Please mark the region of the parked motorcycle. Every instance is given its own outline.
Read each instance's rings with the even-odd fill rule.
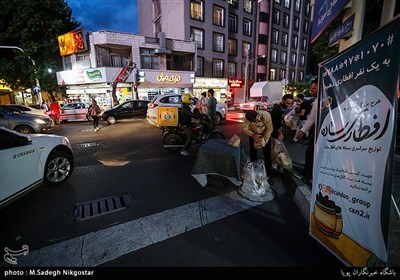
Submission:
[[[163,126],[159,128],[162,130],[163,142],[163,147],[168,150],[175,152],[181,149],[184,145],[186,141],[187,137],[183,129],[180,124],[177,126]],[[200,119],[192,124],[193,129],[194,139],[191,145],[192,146],[199,144],[203,144],[211,138],[216,139],[226,139],[224,135],[221,130],[216,130],[210,131],[208,127],[208,117],[201,117]]]

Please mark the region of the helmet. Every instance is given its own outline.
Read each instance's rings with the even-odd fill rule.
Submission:
[[[192,96],[188,93],[186,93],[182,95],[181,100],[182,98],[182,103],[190,104],[191,102]]]

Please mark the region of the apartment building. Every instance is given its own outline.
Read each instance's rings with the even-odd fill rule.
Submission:
[[[194,86],[194,93],[198,95],[209,88],[214,88],[218,101],[224,101],[230,94],[228,83],[229,78],[236,80],[243,80],[246,66],[246,57],[256,55],[256,36],[257,2],[252,0],[151,0],[137,0],[138,12],[139,33],[148,36],[154,36],[160,32],[164,32],[168,38],[196,41],[197,46],[196,79]],[[239,99],[241,93],[243,97],[243,88],[238,88],[234,95]]]

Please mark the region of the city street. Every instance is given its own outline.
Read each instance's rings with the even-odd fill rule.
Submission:
[[[35,190],[0,212],[2,228],[0,235],[1,247],[19,250],[24,245],[29,245],[29,255],[18,257],[18,266],[41,267],[57,266],[88,267],[102,266],[137,267],[329,267],[337,267],[338,274],[342,265],[339,261],[308,234],[308,228],[293,199],[280,178],[274,178],[272,187],[276,197],[271,201],[260,203],[247,200],[238,195],[236,186],[223,180],[217,176],[209,176],[208,184],[203,188],[190,174],[196,158],[196,150],[191,150],[192,154],[187,157],[165,150],[162,146],[160,129],[148,124],[146,120],[131,120],[111,125],[101,122],[99,131],[94,133],[90,122],[77,122],[63,123],[50,132],[70,138],[75,154],[75,170],[68,182],[56,188],[45,185]],[[80,217],[76,215],[78,207],[82,204],[116,196],[124,198],[125,206],[105,214]],[[244,115],[230,112],[227,120],[216,128],[223,131],[228,140],[233,134],[241,135],[243,148],[248,154],[247,137],[243,136],[240,120]],[[3,261],[0,266],[11,266]]]

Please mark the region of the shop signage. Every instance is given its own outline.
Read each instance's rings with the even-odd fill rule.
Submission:
[[[241,79],[228,79],[228,84],[230,87],[231,88],[242,88],[243,84],[243,80]]]
[[[81,27],[80,29],[72,31],[62,35],[58,36],[58,43],[61,57],[67,55],[84,51],[88,50],[87,49],[83,34],[83,30]]]
[[[160,82],[171,82],[176,83],[181,81],[182,79],[183,78],[179,75],[168,75],[163,72],[157,76],[157,81]]]

